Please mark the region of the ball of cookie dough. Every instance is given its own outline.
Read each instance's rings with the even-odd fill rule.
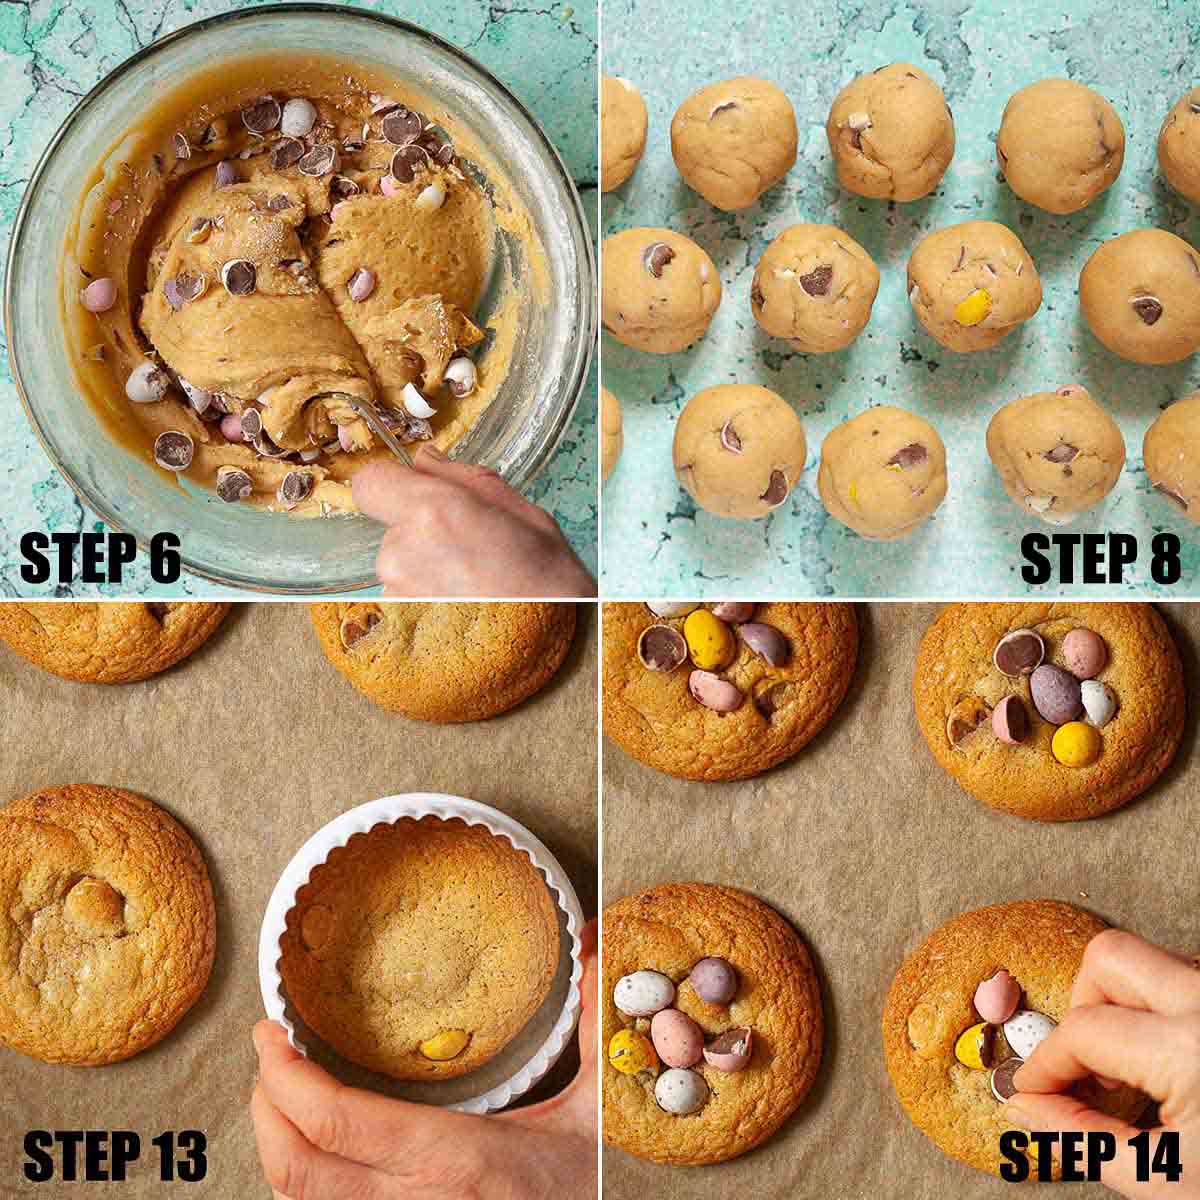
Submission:
[[[616,465],[623,448],[623,419],[620,405],[613,393],[602,386],[600,419],[601,429],[601,458],[602,480],[606,482]]]
[[[919,199],[935,189],[955,153],[954,121],[941,88],[921,69],[909,63],[895,63],[854,79],[835,97],[825,127],[840,184],[852,192],[866,197],[904,201]]]
[[[1080,385],[1069,385],[1054,391],[1025,396],[1003,406],[992,418],[987,433],[987,450],[1009,496],[1019,507],[1054,525],[1066,524],[1104,498],[1115,485],[1125,462],[1125,443],[1118,425]]]
[[[1148,479],[1153,489],[1173,504],[1192,521],[1200,523],[1200,392],[1196,392],[1170,405],[1159,415],[1147,431],[1143,444],[1143,459]]]
[[[879,271],[867,251],[838,227],[822,224],[800,224],[789,227],[770,243],[757,265],[751,290],[751,308],[756,321],[770,335],[785,339],[798,351],[823,353],[843,349],[856,338],[868,322],[879,285]]]
[[[1123,126],[1113,106],[1103,97],[1083,84],[1067,79],[1045,79],[1018,90],[1006,104],[996,144],[1000,168],[1013,192],[1028,203],[1055,214],[1073,213],[1087,206],[1116,181],[1123,165],[1125,138]]]
[[[1158,159],[1162,172],[1172,187],[1192,203],[1200,203],[1200,88],[1192,88],[1172,108],[1161,126],[1157,145]]]
[[[1042,286],[1035,264],[1018,237],[1004,225],[988,221],[969,221],[928,234],[915,248],[908,264],[908,290],[911,303],[924,329],[943,346],[962,353],[990,349],[1018,325],[1034,315],[1042,303]]]
[[[787,174],[796,160],[798,136],[793,106],[783,91],[763,78],[741,77],[708,85],[686,99],[677,110],[671,123],[671,147],[676,166],[686,183],[717,208],[727,211],[746,209]]]
[[[945,448],[936,430],[925,420],[896,406],[876,406],[836,427],[823,442],[818,479],[819,496],[830,515],[864,537],[876,540],[894,540],[908,535],[932,514],[943,500],[947,487]]]
[[[601,100],[601,190],[606,193],[619,187],[629,179],[644,153],[648,121],[646,105],[638,89],[627,79],[606,75],[602,77]]]
[[[1200,349],[1200,254],[1181,238],[1162,229],[1143,229],[1123,234],[1101,245],[1084,266],[1079,283],[1080,306],[1093,334],[1110,350],[1124,359],[1146,364],[1165,364],[1180,361]]]
[[[783,503],[803,472],[807,450],[803,426],[791,407],[779,395],[761,386],[736,384],[711,387],[696,394],[685,406],[676,425],[672,456],[678,480],[700,507],[721,517],[759,518]]]
[[[656,353],[671,353],[684,349],[704,335],[721,300],[721,285],[717,269],[708,254],[688,237],[670,230],[655,228],[633,228],[608,237],[603,244],[602,322],[617,340],[630,347]]]

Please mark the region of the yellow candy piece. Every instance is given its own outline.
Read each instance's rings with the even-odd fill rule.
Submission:
[[[1058,762],[1071,767],[1080,767],[1090,765],[1098,759],[1102,746],[1102,738],[1100,733],[1094,726],[1078,721],[1072,721],[1058,728],[1052,739],[1052,751]]]
[[[990,314],[992,307],[992,300],[989,293],[983,289],[978,289],[957,305],[954,314],[956,322],[963,326],[973,326],[979,324]]]
[[[965,1030],[959,1037],[955,1045],[955,1057],[964,1065],[975,1070],[987,1070],[990,1066],[994,1033],[993,1027],[986,1023],[979,1023]]]
[[[686,617],[683,631],[694,666],[703,670],[716,671],[728,665],[733,659],[736,647],[734,637],[729,627],[709,610],[697,609]]]
[[[615,1069],[624,1074],[631,1075],[654,1069],[658,1064],[658,1058],[650,1039],[632,1029],[622,1029],[615,1033],[610,1041],[608,1049],[608,1061]]]
[[[470,1038],[469,1034],[462,1030],[446,1030],[421,1043],[419,1049],[423,1056],[433,1061],[448,1061],[458,1056],[465,1048]]]

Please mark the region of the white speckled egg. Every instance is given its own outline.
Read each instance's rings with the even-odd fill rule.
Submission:
[[[615,1006],[625,1015],[636,1017],[649,1017],[671,1005],[675,997],[675,986],[667,976],[653,970],[640,970],[619,979],[614,988],[613,997]]]
[[[1086,680],[1081,683],[1081,696],[1088,722],[1098,728],[1104,727],[1116,713],[1117,707],[1116,696],[1106,684],[1095,680]]]
[[[694,1071],[683,1069],[668,1069],[659,1076],[655,1085],[655,1099],[661,1109],[674,1115],[687,1115],[698,1111],[708,1099],[709,1089],[703,1077]]]
[[[1003,1029],[1005,1037],[1014,1054],[1027,1061],[1041,1042],[1056,1028],[1056,1022],[1043,1014],[1032,1010],[1019,1010],[1003,1024]]]
[[[651,1038],[655,1049],[663,1063],[670,1067],[685,1068],[695,1065],[703,1057],[704,1039],[703,1032],[696,1022],[678,1009],[669,1008],[656,1013],[651,1022]]]

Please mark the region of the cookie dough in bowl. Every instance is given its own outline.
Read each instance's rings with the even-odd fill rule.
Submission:
[[[936,761],[968,792],[991,807],[1020,816],[1046,821],[1082,820],[1120,809],[1151,786],[1171,762],[1181,742],[1187,701],[1180,657],[1166,624],[1151,605],[1112,603],[948,604],[922,638],[913,674],[916,719]]]
[[[808,949],[791,925],[765,903],[744,891],[703,883],[675,883],[656,886],[618,901],[605,910],[601,994],[601,1039],[607,1058],[602,1070],[602,1112],[604,1141],[641,1158],[671,1165],[714,1164],[739,1156],[770,1138],[801,1104],[816,1078],[822,1055],[824,1031],[819,985]]]
[[[831,719],[849,688],[858,655],[858,626],[853,607],[845,604],[720,602],[705,606],[690,602],[606,603],[603,614],[603,712],[605,733],[636,760],[673,776],[698,780],[750,779],[798,753]]]
[[[645,102],[636,86],[628,79],[604,75],[601,82],[601,190],[606,193],[620,187],[633,173],[641,159],[645,147],[648,118]]]
[[[1071,905],[1044,899],[996,904],[957,916],[933,931],[900,967],[891,985],[883,1013],[882,1036],[887,1069],[901,1105],[914,1125],[947,1155],[981,1171],[1000,1175],[1002,1133],[1018,1127],[1007,1120],[1001,1096],[1012,1095],[1011,1075],[1069,1010],[1072,987],[1089,941],[1107,927],[1100,919]],[[1147,1098],[1125,1084],[1107,1090],[1091,1078],[1072,1089],[1088,1106],[1131,1123],[1146,1108]],[[1052,1177],[1062,1176],[1056,1160]]]
[[[1146,432],[1143,443],[1143,461],[1151,487],[1191,520],[1200,523],[1200,391],[1169,405],[1163,410]]]
[[[1193,203],[1200,203],[1200,88],[1192,88],[1173,106],[1161,126],[1157,146],[1158,161],[1163,174],[1174,189]]]

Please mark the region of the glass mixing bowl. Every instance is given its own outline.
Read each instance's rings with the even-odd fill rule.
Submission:
[[[541,303],[522,289],[520,350],[494,401],[452,452],[452,457],[491,466],[518,490],[528,485],[552,456],[586,383],[596,324],[593,250],[580,200],[556,151],[533,117],[499,80],[454,46],[411,24],[370,12],[323,4],[289,4],[232,12],[193,24],[152,44],[119,66],[82,100],[51,141],[35,170],[17,215],[9,255],[4,302],[11,368],[28,416],[46,451],[83,501],[111,526],[131,532],[144,547],[159,530],[179,533],[183,560],[189,570],[227,585],[303,595],[371,586],[383,526],[360,515],[302,520],[223,503],[206,490],[179,484],[112,439],[76,385],[60,320],[58,264],[74,218],[80,188],[105,148],[115,144],[134,114],[173,83],[221,58],[274,51],[317,51],[382,67],[405,79],[448,110],[488,148],[525,206],[545,255],[546,299]],[[519,280],[522,270],[521,247],[508,238],[497,248]]]

